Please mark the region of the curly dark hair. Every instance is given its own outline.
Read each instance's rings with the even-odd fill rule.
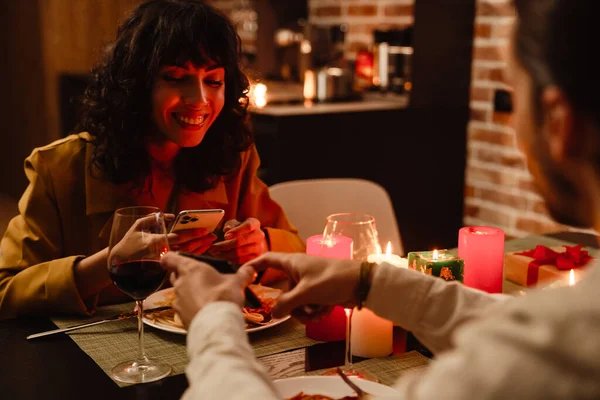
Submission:
[[[202,192],[216,186],[220,178],[238,172],[241,164],[241,153],[249,149],[254,141],[248,122],[247,113],[249,82],[241,67],[241,41],[229,19],[217,10],[199,0],[149,0],[136,7],[118,29],[116,40],[105,50],[101,62],[92,69],[92,80],[80,102],[80,120],[75,131],[86,131],[90,133],[94,147],[93,162],[113,184],[131,183],[135,188],[142,189],[151,171],[151,159],[146,148],[148,137],[153,135],[152,108],[152,87],[161,67],[168,65],[183,65],[189,61],[200,67],[214,61],[225,69],[225,105],[199,145],[192,148],[181,148],[173,164],[176,183],[186,190]]]

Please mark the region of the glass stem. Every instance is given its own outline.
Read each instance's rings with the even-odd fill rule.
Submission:
[[[346,342],[345,361],[344,365],[346,370],[349,371],[353,369],[352,357],[351,348],[351,322],[353,310],[346,310]]]
[[[138,320],[138,327],[139,349],[139,353],[138,357],[139,361],[146,361],[147,359],[144,348],[144,335],[143,337],[144,330],[144,326],[142,317],[143,317],[143,300],[137,300]]]

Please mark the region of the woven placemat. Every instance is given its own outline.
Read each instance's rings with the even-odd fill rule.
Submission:
[[[430,359],[415,351],[412,351],[404,354],[391,356],[383,358],[377,358],[365,360],[354,364],[355,370],[369,372],[379,379],[379,383],[386,385],[391,386],[404,374],[422,371],[428,366],[431,361]],[[315,376],[323,375],[328,369],[322,369],[305,373],[300,375]]]
[[[86,328],[68,333],[80,348],[98,364],[105,373],[110,376],[110,370],[118,363],[136,358],[138,354],[139,343],[137,332],[137,319],[133,318],[125,320],[117,321]],[[265,356],[290,350],[309,346],[318,342],[306,337],[304,326],[292,319],[272,328],[248,334],[257,357]],[[180,374],[184,372],[188,362],[186,347],[186,336],[159,330],[152,327],[144,326],[144,345],[147,357],[167,363],[173,367],[172,375]],[[134,308],[134,303],[123,304],[100,307],[92,320],[99,320],[120,313],[130,311]],[[61,328],[89,321],[79,318],[53,318],[52,321]],[[128,385],[114,381],[120,386]]]

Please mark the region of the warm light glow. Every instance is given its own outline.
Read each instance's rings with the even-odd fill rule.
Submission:
[[[344,308],[344,309],[346,316],[346,317],[350,317],[350,315],[352,311],[352,309],[346,308]]]
[[[572,269],[570,270],[569,279],[569,286],[573,286],[575,283],[575,279],[574,270]]]
[[[389,260],[391,259],[392,251],[391,247],[391,243],[389,240],[386,247],[386,259]]]
[[[439,251],[435,250],[433,252],[433,260],[436,261],[438,260],[438,252]]]
[[[315,97],[315,75],[313,71],[311,70],[307,70],[305,71],[304,80],[304,84],[303,93],[305,100],[313,100]]]
[[[267,86],[262,83],[256,83],[251,89],[250,97],[251,97],[252,104],[258,108],[264,107],[267,103],[266,95],[267,91]]]
[[[312,49],[312,47],[310,41],[305,39],[306,40],[302,40],[300,47],[300,50],[302,54],[307,54],[311,53]]]

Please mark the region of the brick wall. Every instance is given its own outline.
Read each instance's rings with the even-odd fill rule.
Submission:
[[[358,49],[367,49],[373,42],[372,30],[400,29],[405,28],[413,24],[413,6],[414,0],[309,0],[309,22],[318,25],[333,25],[348,24],[349,29],[346,35],[347,54],[352,59]]]
[[[493,112],[493,98],[495,89],[510,89],[505,80],[506,53],[510,30],[514,19],[514,13],[509,0],[478,0],[475,24],[474,55],[472,70],[471,101],[471,119],[468,129],[468,154],[466,174],[465,203],[465,224],[470,225],[479,224],[492,225],[503,229],[510,236],[520,236],[530,233],[546,233],[570,228],[557,224],[550,219],[541,198],[536,192],[532,184],[532,179],[526,168],[524,160],[516,146],[515,133],[510,124],[510,114]]]

